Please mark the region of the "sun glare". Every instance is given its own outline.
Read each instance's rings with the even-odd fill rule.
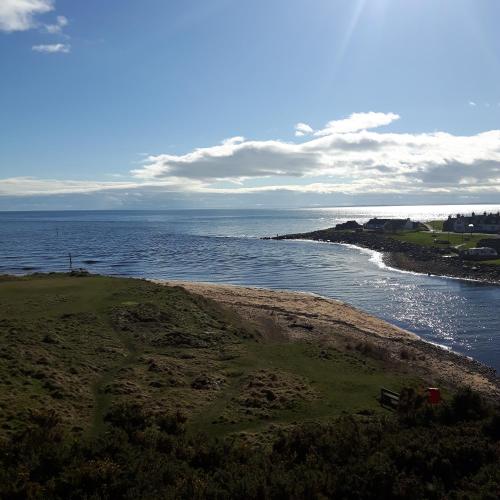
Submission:
[[[367,4],[367,0],[357,0],[353,9],[350,20],[347,26],[346,30],[339,48],[337,59],[340,61],[342,60],[350,44],[350,42],[358,24],[361,16]]]

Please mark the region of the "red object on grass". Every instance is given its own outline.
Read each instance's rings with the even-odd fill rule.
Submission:
[[[441,398],[440,389],[438,388],[429,388],[427,389],[428,393],[428,402],[431,404],[438,404],[441,402]]]

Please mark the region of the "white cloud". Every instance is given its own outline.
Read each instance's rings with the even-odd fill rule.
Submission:
[[[17,31],[23,31],[28,30],[36,26],[35,16],[46,13],[53,10],[53,0],[0,0],[0,31],[10,32]]]
[[[297,137],[301,137],[303,136],[312,134],[314,131],[310,125],[300,122],[295,125],[295,136]]]
[[[474,107],[478,106],[477,105],[477,103],[473,101],[469,101],[469,106]]]
[[[295,137],[301,137],[313,134],[316,136],[325,136],[337,133],[337,134],[355,132],[375,128],[389,124],[399,119],[399,115],[393,113],[371,112],[364,112],[360,113],[354,113],[344,119],[331,121],[327,123],[323,129],[315,130],[308,124],[300,122],[295,127]]]
[[[161,154],[147,157],[141,166],[132,171],[133,179],[126,182],[83,182],[18,178],[0,182],[0,194],[39,194],[85,192],[115,189],[134,189],[141,190],[160,189],[185,192],[230,194],[287,191],[310,193],[339,193],[353,195],[376,193],[399,194],[500,194],[500,130],[487,131],[473,135],[460,136],[442,132],[413,134],[375,131],[367,129],[395,119],[399,115],[378,113],[359,113],[346,119],[331,122],[318,133],[302,140],[291,142],[276,140],[254,141],[239,137],[230,138],[218,145],[197,149],[181,155]]]
[[[327,189],[345,192],[388,191],[408,192],[441,189],[450,191],[489,189],[496,193],[500,184],[500,131],[496,130],[469,136],[457,136],[443,132],[418,134],[384,133],[365,129],[397,119],[398,115],[378,113],[358,113],[344,120],[333,121],[304,142],[294,143],[275,140],[262,141],[230,140],[215,146],[197,149],[184,155],[163,154],[148,157],[142,167],[131,171],[137,178],[149,181],[167,179],[173,177],[201,181],[206,189],[216,189],[215,185],[222,182],[240,183],[239,188],[230,188],[230,192],[256,189],[251,184],[259,179],[259,190],[278,186],[276,179],[295,180],[296,189],[304,190],[308,179],[322,181],[311,183],[309,189],[319,189],[320,183]]]
[[[60,34],[62,33],[62,29],[68,25],[68,19],[64,16],[57,16],[55,24],[46,24],[45,26],[45,30],[50,34]]]
[[[21,196],[52,195],[86,193],[91,193],[105,191],[111,191],[141,188],[160,188],[178,191],[193,190],[197,186],[195,181],[191,187],[184,183],[174,179],[152,183],[140,183],[133,181],[84,181],[49,179],[40,179],[32,177],[13,177],[0,180],[0,196]]]
[[[387,125],[399,119],[399,115],[392,113],[369,112],[365,113],[353,113],[346,119],[330,121],[326,125],[324,129],[316,131],[313,135],[320,136],[324,136],[339,133],[343,133],[356,132],[362,130],[366,130],[382,126]]]
[[[71,50],[71,46],[68,44],[64,44],[59,43],[55,44],[44,44],[32,46],[32,50],[36,52],[53,54],[54,53],[69,53]]]

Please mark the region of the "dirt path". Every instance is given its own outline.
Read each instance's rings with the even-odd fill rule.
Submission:
[[[112,396],[105,391],[106,386],[110,384],[118,375],[122,369],[134,365],[141,353],[131,339],[123,334],[116,333],[116,337],[127,351],[127,356],[122,359],[112,368],[107,371],[96,380],[92,386],[92,391],[94,399],[94,404],[92,422],[89,432],[90,436],[95,436],[100,433],[104,426],[104,416],[108,410],[111,404]]]

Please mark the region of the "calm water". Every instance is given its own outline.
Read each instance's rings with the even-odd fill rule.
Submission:
[[[500,370],[500,287],[400,272],[384,267],[377,253],[341,245],[290,241],[261,241],[258,237],[324,228],[349,219],[365,220],[372,216],[409,217],[425,220],[445,217],[450,213],[500,209],[497,205],[480,207],[435,206],[411,207],[368,207],[307,210],[219,210],[138,212],[134,211],[58,212],[0,212],[0,273],[24,273],[38,271],[63,271],[67,269],[67,253],[72,252],[75,266],[82,266],[92,271],[111,275],[193,280],[219,282],[312,292],[345,301],[414,332],[431,341],[476,358]]]

